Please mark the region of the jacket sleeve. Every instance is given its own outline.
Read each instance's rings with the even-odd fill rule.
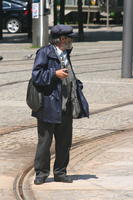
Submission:
[[[54,67],[48,68],[48,59],[47,55],[46,50],[42,48],[43,49],[41,49],[37,51],[35,60],[32,72],[32,78],[34,83],[39,86],[49,86],[54,80],[55,78],[56,80],[55,71],[56,71]]]

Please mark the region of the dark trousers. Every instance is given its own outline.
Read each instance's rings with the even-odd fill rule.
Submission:
[[[55,138],[55,159],[53,173],[58,176],[62,176],[66,174],[66,169],[69,162],[69,153],[72,141],[72,117],[71,108],[67,106],[67,111],[62,113],[62,122],[61,124],[57,124],[45,123],[39,120],[38,121],[38,142],[34,165],[37,178],[38,177],[46,177],[49,175],[50,169],[50,147],[52,142],[53,134]]]

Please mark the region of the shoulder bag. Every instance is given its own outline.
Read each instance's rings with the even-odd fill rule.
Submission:
[[[33,82],[32,77],[29,81],[27,89],[26,102],[28,106],[33,110],[31,111],[35,111],[35,112],[39,111],[39,110],[42,106],[42,93],[38,91],[36,87]]]

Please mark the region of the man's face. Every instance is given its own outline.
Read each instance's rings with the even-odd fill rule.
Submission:
[[[73,48],[72,47],[73,38],[65,36],[61,36],[61,40],[62,46],[64,49],[64,50],[69,49]]]

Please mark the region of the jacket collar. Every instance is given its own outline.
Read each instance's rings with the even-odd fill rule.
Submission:
[[[48,57],[56,59],[58,59],[58,57],[55,52],[53,45],[48,45],[48,49],[47,53]],[[70,56],[70,54],[72,50],[67,50],[67,54],[69,58]]]

